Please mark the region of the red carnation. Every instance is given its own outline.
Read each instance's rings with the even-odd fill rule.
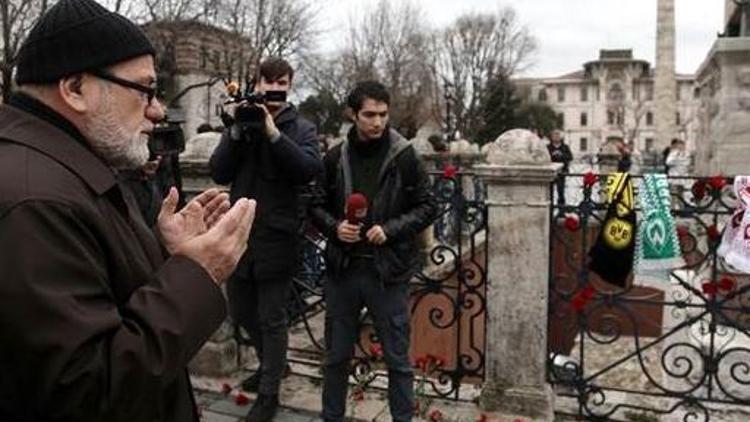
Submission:
[[[580,223],[578,219],[578,218],[571,216],[566,217],[566,218],[564,223],[566,228],[570,231],[577,231],[580,227]]]
[[[706,182],[702,179],[696,181],[693,185],[691,189],[693,196],[695,201],[700,201],[705,197],[706,191]]]
[[[592,172],[588,172],[584,174],[583,179],[583,183],[585,188],[591,188],[598,180],[598,176],[596,175]]]
[[[232,388],[229,384],[225,383],[223,385],[222,383],[222,388],[221,390],[222,394],[227,395],[231,393],[232,389]]]
[[[571,307],[578,312],[581,312],[585,307],[587,303],[587,301],[582,295],[578,294],[575,294],[571,300]]]
[[[449,179],[455,178],[455,177],[458,172],[458,168],[450,164],[448,164],[444,166],[443,172],[443,176],[446,178],[451,178]]]
[[[707,234],[710,240],[713,241],[717,241],[720,237],[721,234],[716,225],[710,225],[707,230]]]
[[[721,191],[727,184],[726,178],[720,175],[716,175],[709,178],[709,182],[708,182],[712,189],[716,191]]]
[[[378,343],[372,343],[370,346],[370,353],[373,359],[378,360],[382,358],[383,356],[383,350],[382,346]]]
[[[687,226],[684,226],[680,225],[682,226],[677,226],[676,230],[679,237],[687,237],[689,234],[689,230]]]
[[[702,290],[705,295],[711,296],[715,295],[718,291],[717,286],[715,283],[711,282],[706,282],[702,284]]]
[[[438,422],[442,421],[443,417],[442,413],[440,410],[436,409],[429,413],[429,418],[430,422]]]
[[[235,404],[239,406],[245,406],[249,404],[250,402],[249,397],[242,393],[238,393],[235,397],[234,400]]]
[[[594,288],[590,286],[586,286],[585,288],[581,290],[581,295],[584,299],[588,301],[588,300],[592,299],[595,294],[595,290]]]
[[[730,292],[735,289],[736,283],[732,278],[728,277],[722,277],[718,283],[718,287],[721,291],[726,292]]]

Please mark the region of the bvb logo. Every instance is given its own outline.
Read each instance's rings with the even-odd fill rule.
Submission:
[[[604,237],[607,243],[614,249],[624,249],[631,243],[633,234],[632,225],[630,222],[617,218],[608,219],[604,229]]]

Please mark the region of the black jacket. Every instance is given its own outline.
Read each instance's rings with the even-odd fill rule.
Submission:
[[[569,165],[573,158],[572,152],[567,144],[563,142],[558,146],[553,145],[551,141],[547,144],[547,148],[552,162],[561,163],[563,164],[563,171],[568,173]]]
[[[220,142],[210,159],[211,178],[218,184],[231,184],[230,198],[233,202],[242,197],[254,198],[257,202],[255,221],[249,242],[251,244],[237,271],[247,271],[248,264],[253,262],[256,277],[276,277],[290,275],[296,270],[296,261],[292,260],[299,245],[298,233],[304,214],[300,208],[299,191],[322,172],[315,126],[297,114],[296,109],[290,106],[276,117],[275,122],[281,133],[281,138],[272,143],[266,139],[252,139],[248,142],[231,137],[229,129],[225,131]]]
[[[383,139],[391,144],[380,172],[378,189],[369,211],[373,222],[382,226],[388,239],[384,245],[374,247],[374,262],[383,283],[408,282],[420,266],[420,259],[417,235],[432,223],[437,213],[437,207],[428,176],[412,145],[392,129],[389,137]],[[334,279],[347,266],[349,245],[337,240],[337,226],[344,218],[346,198],[352,193],[351,170],[349,163],[349,141],[347,140],[328,151],[324,160],[324,176],[319,185],[318,196],[311,210],[313,224],[328,238],[326,249],[327,270]]]

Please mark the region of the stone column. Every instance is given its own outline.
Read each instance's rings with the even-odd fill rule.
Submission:
[[[474,169],[486,182],[488,187],[489,227],[489,254],[485,364],[486,376],[479,402],[481,407],[488,411],[526,416],[536,421],[553,421],[554,395],[546,379],[548,293],[550,184],[555,178],[562,165],[551,163],[545,147],[536,135],[527,130],[517,129],[504,133],[488,150],[487,164],[477,165]]]
[[[658,0],[656,54],[654,90],[655,105],[654,109],[656,132],[655,145],[656,151],[661,151],[670,144],[672,138],[677,135],[676,126],[676,93],[675,64],[675,11],[674,0]]]

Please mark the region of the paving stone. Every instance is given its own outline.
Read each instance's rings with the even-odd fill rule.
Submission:
[[[251,407],[252,403],[244,406],[239,406],[234,403],[233,399],[226,399],[217,401],[211,404],[208,409],[209,411],[238,417],[244,417],[249,411]]]
[[[241,419],[235,416],[230,416],[218,413],[212,412],[204,412],[201,417],[201,422],[240,422]]]
[[[288,409],[281,409],[279,411],[274,419],[274,422],[310,422],[316,419],[313,415],[305,412],[295,412]]]

